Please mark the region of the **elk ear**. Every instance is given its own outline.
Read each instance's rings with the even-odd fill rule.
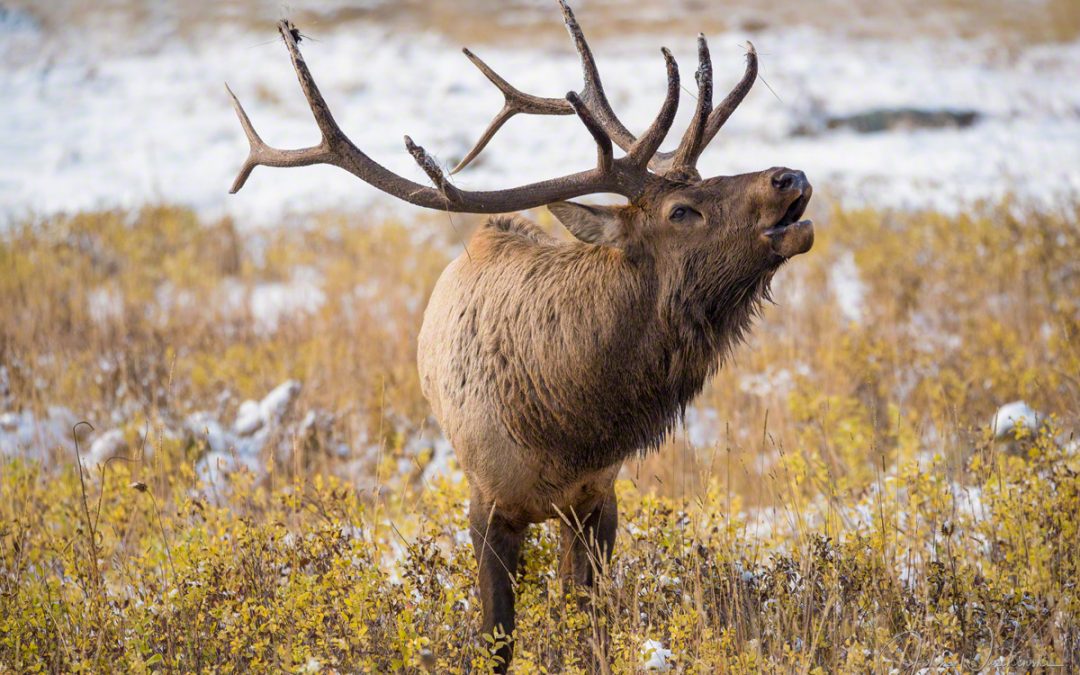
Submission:
[[[626,227],[618,207],[588,205],[568,201],[549,204],[547,208],[574,236],[584,242],[619,247],[623,247],[626,242]]]

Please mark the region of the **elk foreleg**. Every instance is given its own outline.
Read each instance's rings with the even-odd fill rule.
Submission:
[[[503,643],[494,653],[502,660],[495,668],[496,673],[506,673],[513,651],[512,635],[515,624],[515,578],[526,527],[513,523],[501,515],[495,505],[483,501],[474,494],[469,513],[470,528],[474,551],[478,564],[479,587],[483,616],[483,635],[495,635],[495,640]]]

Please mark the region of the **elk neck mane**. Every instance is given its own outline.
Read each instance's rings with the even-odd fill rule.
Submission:
[[[735,345],[743,340],[763,301],[769,299],[769,286],[774,270],[743,269],[717,260],[693,259],[678,266],[649,256],[627,257],[620,249],[552,238],[531,222],[517,216],[495,216],[472,240],[468,262],[479,302],[463,304],[462,318],[480,333],[473,345],[460,345],[473,372],[459,373],[465,386],[480,386],[510,436],[521,446],[547,450],[578,468],[598,468],[658,448],[685,413],[685,408]],[[498,315],[502,321],[484,320]]]

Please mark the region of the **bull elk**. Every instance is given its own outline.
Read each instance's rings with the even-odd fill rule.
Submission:
[[[689,126],[674,152],[657,150],[674,122],[681,87],[676,62],[664,48],[668,91],[654,122],[637,138],[619,121],[607,100],[591,50],[569,6],[560,0],[565,23],[581,58],[585,86],[562,99],[538,97],[519,91],[468,50],[463,52],[505,96],[505,105],[453,173],[474,159],[514,114],[575,115],[596,142],[596,168],[506,190],[468,191],[457,188],[434,159],[406,135],[405,146],[435,186],[417,184],[384,168],[355,146],[337,125],[299,50],[295,30],[287,21],[278,26],[323,139],[315,147],[279,150],[264,144],[235,96],[229,92],[251,148],[231,191],[240,190],[255,166],[293,167],[320,164],[336,165],[386,193],[418,206],[452,212],[501,214],[545,205],[577,239],[561,241],[517,215],[495,215],[474,235],[467,250],[445,269],[432,292],[419,336],[418,364],[423,390],[469,481],[469,522],[478,567],[484,631],[511,634],[515,622],[513,582],[527,525],[561,517],[561,575],[565,581],[591,586],[597,561],[609,561],[616,535],[617,507],[613,483],[625,459],[657,448],[734,344],[742,340],[769,291],[772,276],[785,261],[812,248],[813,224],[801,218],[813,191],[803,172],[786,168],[703,179],[695,167],[699,156],[746,95],[757,77],[757,55],[750,45],[744,77],[715,108],[711,59],[704,36],[698,36],[697,99]],[[595,193],[613,193],[627,198],[625,206],[586,205],[565,200]],[[500,672],[508,668],[513,646],[509,641],[499,650]],[[625,153],[615,158],[613,143]]]

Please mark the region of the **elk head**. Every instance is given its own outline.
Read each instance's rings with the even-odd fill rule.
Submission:
[[[230,191],[238,192],[256,166],[292,167],[323,163],[338,166],[388,194],[418,206],[452,212],[503,213],[546,205],[579,240],[621,248],[630,256],[707,256],[738,271],[769,273],[787,259],[812,248],[813,223],[800,219],[813,191],[803,172],[778,167],[755,173],[702,179],[695,166],[701,153],[745,97],[757,76],[757,53],[749,44],[745,75],[717,107],[712,106],[713,75],[709,50],[704,36],[698,36],[697,100],[693,117],[676,151],[658,151],[676,115],[680,87],[678,67],[668,49],[661,49],[667,67],[667,93],[658,115],[646,131],[636,138],[617,118],[605,95],[593,55],[566,0],[559,0],[567,27],[581,58],[585,84],[580,92],[570,92],[562,99],[537,97],[517,90],[468,49],[462,51],[505,96],[505,104],[473,147],[449,175],[459,172],[475,159],[504,124],[516,114],[577,115],[597,144],[597,165],[593,169],[511,189],[492,191],[464,191],[454,186],[435,159],[406,135],[404,144],[435,186],[423,186],[391,172],[358,149],[339,128],[298,50],[295,28],[285,20],[278,27],[323,138],[317,146],[295,150],[271,149],[259,137],[235,95],[228,90],[251,149]],[[626,206],[589,206],[565,200],[594,193],[616,193],[629,199]],[[613,143],[626,153],[615,159]]]

